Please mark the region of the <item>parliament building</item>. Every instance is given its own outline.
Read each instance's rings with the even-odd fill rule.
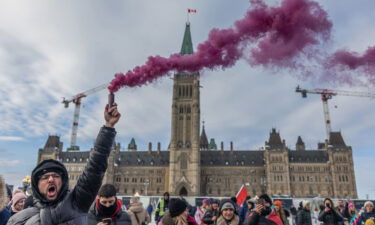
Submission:
[[[346,145],[340,132],[331,132],[329,139],[322,143],[318,143],[316,149],[306,149],[303,141],[300,136],[296,140],[295,149],[289,149],[277,130],[272,127],[267,142],[258,150],[235,150],[231,141],[229,149],[225,149],[222,141],[218,147],[213,138],[208,139],[203,125],[201,132],[200,111],[200,93],[199,72],[191,73],[180,72],[174,75],[173,82],[171,126],[171,136],[168,148],[162,150],[159,142],[154,150],[151,142],[146,149],[139,150],[134,139],[130,141],[126,151],[122,151],[120,143],[115,143],[112,151],[108,160],[108,167],[103,183],[111,183],[116,186],[119,195],[132,195],[137,192],[142,195],[159,196],[168,191],[173,195],[196,196],[233,196],[244,185],[250,195],[258,195],[262,193],[267,193],[274,196],[303,197],[310,197],[357,198],[357,194],[352,151],[351,147]],[[69,171],[70,187],[74,186],[83,170],[90,155],[90,151],[72,150],[63,151],[63,144],[58,136],[49,136],[44,147],[38,150],[38,162],[50,158],[62,161]],[[190,30],[190,23],[186,25],[180,54],[193,54],[193,48]]]

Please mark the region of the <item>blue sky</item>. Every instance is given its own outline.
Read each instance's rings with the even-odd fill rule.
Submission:
[[[62,97],[67,97],[110,81],[116,72],[125,72],[137,65],[142,65],[149,55],[167,56],[180,50],[186,19],[186,8],[197,9],[198,13],[190,15],[191,29],[194,46],[204,41],[212,28],[226,28],[242,17],[251,4],[246,0],[227,1],[223,0],[151,1],[98,1],[16,1],[0,1],[0,174],[4,175],[7,182],[18,185],[23,177],[29,174],[36,163],[38,149],[43,147],[49,133],[60,135],[64,143],[64,148],[69,146],[73,107],[66,109],[61,103]],[[327,88],[368,92],[375,91],[361,87],[333,86],[323,83],[314,83],[298,80],[292,71],[272,71],[257,67],[252,68],[241,59],[232,69],[201,72],[201,119],[205,120],[207,135],[218,143],[223,140],[227,149],[231,140],[237,150],[257,149],[263,146],[272,127],[278,129],[289,147],[293,148],[299,134],[309,149],[314,149],[325,137],[322,106],[319,96],[310,95],[306,100],[293,91],[297,85],[308,88]],[[126,147],[132,137],[136,139],[139,148],[146,149],[149,141],[155,145],[160,140],[163,150],[167,148],[170,136],[170,121],[172,81],[168,76],[150,85],[135,89],[123,88],[115,95],[123,117],[117,128],[118,132],[117,141]],[[373,99],[338,96],[329,101],[333,130],[341,131],[345,140],[353,149],[358,192],[361,198],[368,194],[375,199],[375,181],[369,179],[375,172],[371,161],[375,159],[375,122],[374,117],[375,105]],[[371,0],[343,1],[321,0],[319,2],[328,13],[333,23],[332,38],[327,49],[345,48],[361,52],[374,44],[375,34],[373,27],[375,2]],[[83,151],[91,147],[99,128],[103,124],[102,113],[107,97],[106,91],[101,91],[83,100],[77,141]],[[279,1],[274,0],[266,3],[277,5]]]

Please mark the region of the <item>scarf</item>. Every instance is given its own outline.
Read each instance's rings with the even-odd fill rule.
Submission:
[[[114,220],[116,220],[116,215],[121,209],[121,203],[116,197],[116,201],[114,204],[109,207],[104,206],[101,204],[100,203],[98,198],[96,201],[96,207],[99,215],[106,218],[111,218]]]
[[[236,215],[234,215],[232,219],[228,221],[229,220],[226,220],[221,214],[218,219],[216,221],[216,225],[239,225],[239,217]]]

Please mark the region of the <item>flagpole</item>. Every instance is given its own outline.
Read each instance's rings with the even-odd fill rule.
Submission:
[[[189,8],[187,11],[187,24],[191,23],[189,21]]]

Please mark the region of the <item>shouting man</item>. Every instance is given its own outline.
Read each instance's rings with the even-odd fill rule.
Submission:
[[[10,225],[23,225],[54,224],[58,225],[67,224],[87,224],[87,213],[91,205],[94,200],[101,185],[104,174],[107,168],[107,160],[114,142],[116,132],[113,126],[117,123],[121,116],[117,109],[117,105],[113,103],[113,106],[106,105],[104,115],[106,123],[101,129],[99,133],[94,146],[94,150],[90,153],[90,158],[83,172],[79,178],[76,185],[72,191],[68,190],[69,179],[67,171],[65,167],[61,162],[51,159],[42,161],[32,172],[32,188],[34,200],[34,206],[23,210],[11,217],[7,224]]]

